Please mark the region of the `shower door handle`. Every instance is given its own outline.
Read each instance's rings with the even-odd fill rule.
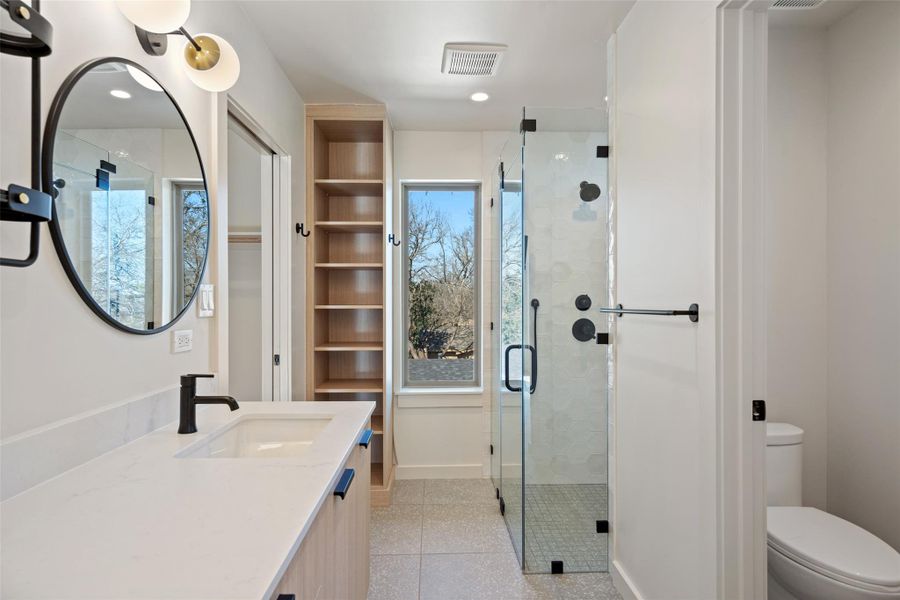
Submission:
[[[538,368],[538,360],[536,351],[534,347],[530,345],[513,344],[508,346],[505,351],[504,368],[504,384],[507,390],[514,392],[522,392],[522,387],[515,388],[511,385],[509,377],[509,360],[510,352],[515,349],[529,350],[531,355],[531,366],[532,380],[529,389],[529,393],[534,393],[536,389]]]
[[[521,349],[523,346],[519,344],[508,345],[505,351],[504,362],[504,384],[507,389],[512,392],[522,392],[522,387],[516,388],[512,387],[509,377],[510,353],[513,349]]]

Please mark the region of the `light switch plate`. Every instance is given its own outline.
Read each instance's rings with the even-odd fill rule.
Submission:
[[[210,318],[214,316],[215,311],[214,292],[214,288],[213,284],[203,284],[199,286],[197,298],[198,317],[203,318]]]
[[[192,350],[192,330],[179,330],[172,333],[172,352],[175,353],[187,352]]]

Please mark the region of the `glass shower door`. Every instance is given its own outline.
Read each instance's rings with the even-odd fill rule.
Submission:
[[[500,210],[499,279],[500,329],[498,347],[501,379],[499,392],[500,504],[519,562],[524,557],[523,468],[523,422],[523,394],[528,385],[523,362],[525,360],[522,311],[523,293],[523,262],[525,242],[523,227],[521,138],[513,134],[504,146],[497,169]]]
[[[502,509],[523,570],[531,573],[600,572],[608,570],[607,415],[608,366],[607,317],[590,309],[605,304],[608,294],[608,208],[606,111],[599,109],[584,110],[527,108],[520,148],[504,148],[502,198],[502,242],[500,283],[504,388],[501,404]]]
[[[107,150],[62,130],[57,135],[54,165],[57,219],[66,239],[66,245],[72,262],[95,302],[117,321],[135,329],[152,329],[151,323],[159,320],[154,314],[154,283],[156,225],[154,215],[156,176],[153,172],[124,158],[111,156]],[[115,164],[116,170],[111,174],[108,190],[98,187],[96,172],[102,161]]]

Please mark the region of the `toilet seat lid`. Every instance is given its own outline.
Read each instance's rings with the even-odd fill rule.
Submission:
[[[900,589],[900,554],[877,536],[841,518],[811,507],[768,507],[768,542],[774,549],[825,576],[853,585],[869,589]]]

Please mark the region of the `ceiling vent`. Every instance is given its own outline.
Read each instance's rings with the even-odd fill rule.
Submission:
[[[772,6],[772,8],[793,9],[805,9],[816,8],[825,2],[825,0],[777,0]]]
[[[441,69],[443,73],[454,75],[481,76],[495,76],[508,46],[500,44],[475,44],[449,43],[444,46],[442,65]]]

